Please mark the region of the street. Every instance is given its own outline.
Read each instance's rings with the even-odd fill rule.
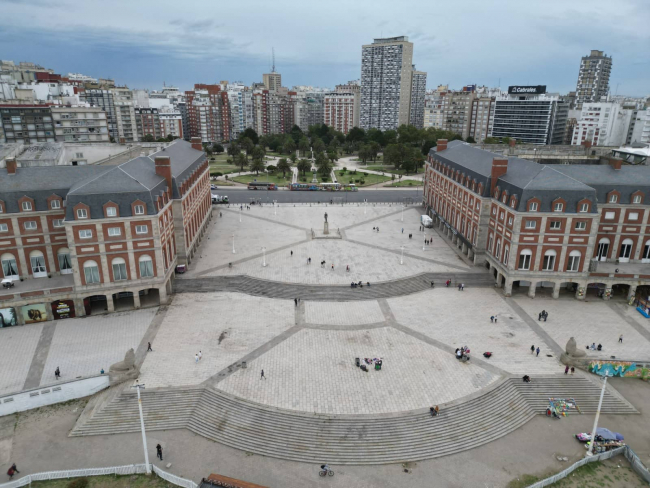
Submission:
[[[376,189],[353,192],[298,191],[280,190],[271,191],[265,190],[252,190],[219,186],[217,190],[212,190],[213,194],[227,195],[230,203],[248,203],[253,199],[261,199],[263,203],[271,203],[275,200],[280,203],[324,203],[332,200],[336,203],[362,202],[366,200],[370,202],[402,202],[406,198],[412,198],[411,203],[420,203],[422,199],[422,186],[417,189],[393,190]]]

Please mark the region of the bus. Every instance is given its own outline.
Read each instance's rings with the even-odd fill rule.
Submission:
[[[344,191],[350,191],[354,192],[358,191],[358,186],[357,188],[355,184],[350,184],[346,185],[343,185],[341,189]]]
[[[251,190],[277,190],[277,186],[273,183],[265,182],[261,182],[253,181],[255,182],[250,182],[248,185],[248,189]]]
[[[290,186],[290,190],[295,191],[316,191],[320,188],[316,185],[318,184],[311,183],[292,183]]]
[[[319,186],[321,190],[328,191],[338,191],[341,189],[341,185],[338,183],[320,183]]]

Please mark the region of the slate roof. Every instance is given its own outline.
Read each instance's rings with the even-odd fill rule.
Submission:
[[[155,155],[169,156],[171,161],[173,198],[180,198],[179,186],[205,159],[205,153],[194,149],[188,141],[177,140],[164,150],[147,157],[142,156],[116,166],[59,166],[18,168],[16,175],[8,176],[6,169],[0,170],[0,199],[4,200],[8,213],[19,212],[18,199],[25,195],[35,199],[35,211],[44,211],[48,209],[46,199],[53,194],[57,194],[66,200],[66,220],[74,220],[73,209],[79,202],[90,206],[90,218],[103,218],[103,205],[110,201],[119,205],[119,216],[131,216],[131,203],[139,199],[147,204],[147,214],[152,215],[157,213],[155,206],[156,199],[167,187],[166,180],[155,173]]]

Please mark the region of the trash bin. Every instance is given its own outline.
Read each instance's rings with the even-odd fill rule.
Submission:
[[[375,362],[375,370],[381,370],[382,364],[381,362],[377,362],[376,364]]]
[[[247,369],[247,363],[246,361],[242,361],[241,365],[242,369]]]
[[[356,357],[358,358],[355,358],[355,362],[357,367],[361,366],[360,365],[360,358]]]

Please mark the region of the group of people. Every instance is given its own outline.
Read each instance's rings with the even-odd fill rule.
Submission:
[[[460,360],[462,360],[465,356],[468,360],[470,351],[468,347],[466,346],[462,346],[461,348],[457,348],[455,352],[456,358]]]
[[[379,232],[379,227],[377,226],[378,227],[373,227],[373,231]]]
[[[596,347],[595,341],[591,346],[587,346],[587,349],[595,350],[600,351],[602,350],[602,344],[599,343]]]
[[[543,311],[539,313],[538,317],[538,321],[540,321],[543,319],[546,323],[548,316],[548,312],[544,311],[546,310],[541,310]]]
[[[568,364],[565,368],[565,371],[564,373],[566,376],[569,372],[570,371],[572,375],[575,373],[575,367],[569,367]]]
[[[356,287],[362,288],[363,286],[362,280],[357,283],[353,282],[351,284],[351,288],[358,288]],[[366,286],[370,286],[370,283],[368,282],[366,282]]]

